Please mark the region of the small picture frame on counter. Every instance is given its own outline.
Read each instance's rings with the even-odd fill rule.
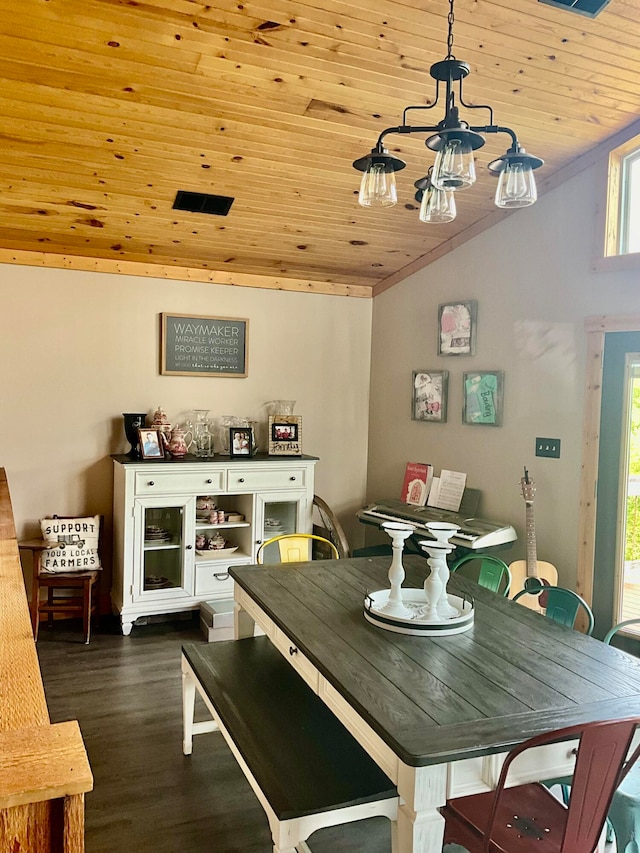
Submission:
[[[164,458],[164,442],[161,430],[150,428],[138,428],[140,452],[143,459],[157,459]]]
[[[229,449],[231,457],[246,457],[252,455],[253,441],[253,429],[250,427],[241,426],[239,427],[230,427],[229,432]]]
[[[292,456],[297,456],[302,455],[301,430],[301,416],[285,416],[277,415],[275,416],[269,416],[269,434],[268,451],[269,455]]]

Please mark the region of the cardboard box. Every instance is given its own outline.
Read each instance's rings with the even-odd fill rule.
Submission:
[[[234,600],[224,600],[222,601],[202,602],[200,606],[200,626],[207,642],[211,642],[234,639]],[[256,625],[254,636],[263,635],[263,631]]]
[[[234,623],[233,614],[234,604],[233,600],[223,600],[225,601],[202,602],[200,606],[200,625],[206,640],[210,642],[232,639],[234,638]]]

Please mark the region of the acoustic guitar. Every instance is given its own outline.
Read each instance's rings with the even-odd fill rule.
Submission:
[[[535,493],[535,483],[529,476],[525,466],[524,476],[521,480],[521,487],[526,509],[526,560],[521,560],[511,563],[509,567],[512,577],[510,596],[512,598],[523,589],[535,590],[541,586],[557,586],[558,576],[556,568],[550,563],[537,560],[537,554],[533,504]],[[540,596],[530,595],[522,596],[517,602],[535,611],[544,613],[546,604],[544,591]]]

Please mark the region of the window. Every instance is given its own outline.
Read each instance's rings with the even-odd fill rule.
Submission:
[[[640,147],[634,151],[622,157],[620,175],[620,199],[618,249],[618,254],[626,254],[640,252]]]
[[[624,266],[637,263],[640,258],[640,137],[635,136],[610,152],[608,161],[606,219],[602,226],[604,237],[604,258],[607,262],[614,258],[622,260]]]

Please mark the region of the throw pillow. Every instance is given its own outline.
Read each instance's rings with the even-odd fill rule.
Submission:
[[[50,543],[50,547],[42,553],[41,564],[42,571],[53,573],[62,572],[84,571],[101,568],[98,548],[100,525],[100,515],[91,517],[73,518],[54,517],[41,520],[42,537],[45,542]]]

